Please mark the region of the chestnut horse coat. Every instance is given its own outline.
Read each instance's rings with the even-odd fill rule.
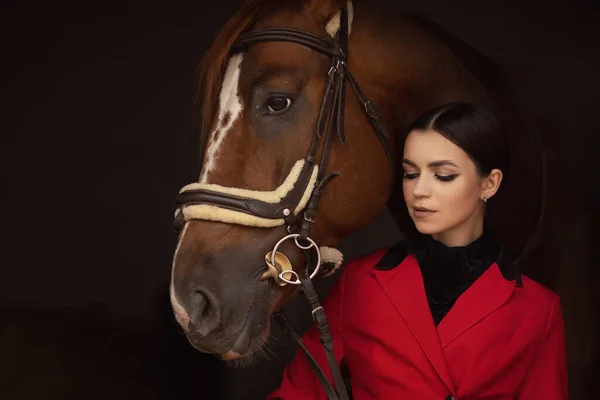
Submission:
[[[414,256],[399,251],[395,245],[349,262],[326,298],[324,306],[334,337],[334,348],[338,364],[344,358],[349,368],[354,399],[529,399],[560,400],[568,398],[567,389],[566,356],[563,319],[558,295],[527,277],[509,280],[504,277],[497,261],[491,265],[459,298],[437,327],[433,323],[419,266]],[[301,400],[327,399],[301,348],[294,359],[286,368],[280,388],[270,395],[268,399]],[[334,384],[318,334],[314,326],[303,338],[304,343]]]

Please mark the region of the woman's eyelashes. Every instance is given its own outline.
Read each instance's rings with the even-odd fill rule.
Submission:
[[[458,174],[443,175],[437,174],[434,176],[439,180],[443,182],[448,182],[452,181],[458,177]]]
[[[446,175],[442,174],[434,174],[434,177],[440,181],[444,182],[448,182],[452,181],[457,178],[459,174],[450,174]],[[404,179],[411,180],[416,179],[419,175],[419,173],[413,173],[405,172],[403,176]]]

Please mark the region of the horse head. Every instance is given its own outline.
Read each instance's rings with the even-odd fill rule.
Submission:
[[[249,353],[261,346],[268,335],[270,313],[281,306],[299,290],[297,283],[305,272],[314,277],[324,262],[341,263],[341,255],[326,246],[336,244],[349,233],[360,229],[381,212],[390,194],[393,171],[389,166],[394,153],[380,142],[391,140],[384,129],[376,133],[370,119],[376,114],[377,91],[368,86],[360,87],[354,78],[348,78],[353,62],[346,52],[352,52],[347,43],[353,24],[352,3],[315,0],[306,2],[287,2],[259,1],[243,8],[223,29],[206,56],[204,67],[204,118],[212,117],[206,121],[204,158],[198,182],[182,188],[177,216],[182,227],[173,263],[171,297],[176,316],[194,346],[203,351],[223,354],[230,358]],[[370,90],[368,99],[360,92],[350,98],[345,90]],[[313,264],[305,266],[305,252]],[[356,88],[346,88],[346,81],[356,84]]]

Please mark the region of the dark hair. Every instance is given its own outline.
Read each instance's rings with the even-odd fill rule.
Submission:
[[[509,169],[509,149],[503,126],[498,117],[490,110],[480,105],[462,102],[453,102],[435,108],[427,112],[416,120],[410,127],[408,132],[415,130],[424,130],[433,129],[458,146],[468,154],[474,162],[481,176],[487,176],[496,167],[503,172],[504,179],[508,177]]]

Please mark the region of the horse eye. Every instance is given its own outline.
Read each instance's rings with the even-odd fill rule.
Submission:
[[[283,113],[287,111],[290,107],[292,103],[292,99],[285,97],[271,97],[267,102],[267,113],[271,115],[278,115]]]

